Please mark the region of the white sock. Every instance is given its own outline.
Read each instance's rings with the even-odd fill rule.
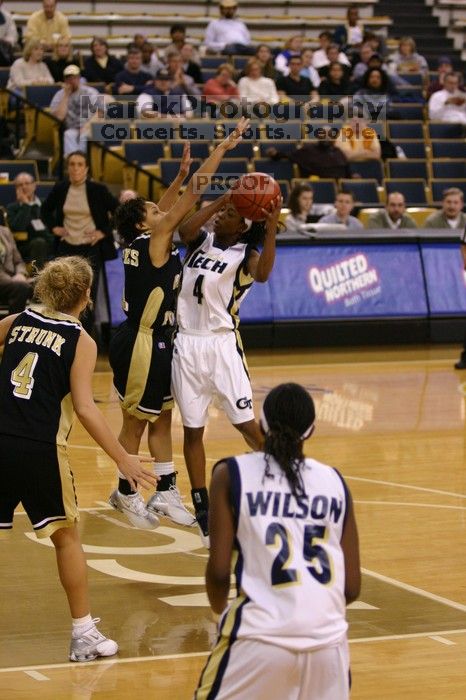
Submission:
[[[93,621],[90,613],[84,617],[78,618],[72,618],[72,631],[74,636],[79,636],[93,626]]]
[[[154,462],[154,471],[157,476],[169,475],[175,472],[174,462],[172,461],[170,462]]]

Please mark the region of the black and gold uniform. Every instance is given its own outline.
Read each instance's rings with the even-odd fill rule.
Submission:
[[[173,405],[171,386],[172,333],[175,321],[175,309],[177,292],[180,282],[182,267],[178,250],[174,246],[167,262],[162,267],[155,267],[150,259],[149,250],[150,234],[143,234],[135,239],[123,252],[125,283],[123,306],[127,319],[118,329],[110,344],[109,359],[114,375],[114,384],[124,410],[137,418],[154,422],[162,411],[170,409]]]
[[[66,447],[73,417],[73,409],[70,388],[70,373],[82,327],[78,320],[70,316],[39,307],[33,307],[20,314],[13,322],[6,338],[0,372],[0,530],[12,529],[14,508],[21,502],[26,510],[38,537],[47,537],[59,528],[73,525],[79,519],[72,472],[69,466]]]

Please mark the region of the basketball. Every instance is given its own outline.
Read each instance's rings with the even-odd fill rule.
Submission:
[[[280,187],[277,181],[267,173],[255,172],[244,175],[231,187],[231,202],[240,215],[248,219],[255,221],[263,220],[265,218],[262,210],[271,211],[273,201],[281,195]]]

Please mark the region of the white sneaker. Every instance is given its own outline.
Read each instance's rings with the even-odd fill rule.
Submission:
[[[81,662],[90,661],[100,657],[112,656],[118,652],[118,644],[113,640],[107,638],[96,628],[96,623],[100,622],[100,618],[96,618],[92,620],[92,626],[79,636],[72,635],[69,657],[70,661]]]
[[[158,527],[160,523],[156,515],[148,511],[142,496],[138,493],[127,495],[123,495],[117,489],[109,496],[109,503],[112,507],[121,512],[125,515],[131,524],[140,529],[154,529]]]
[[[210,538],[208,528],[208,511],[198,511],[196,514],[196,519],[202,543],[205,548],[210,549]]]
[[[156,491],[147,503],[147,508],[150,512],[165,516],[169,518],[174,522],[181,525],[192,526],[196,525],[196,517],[183,505],[181,495],[178,489],[175,485],[171,485],[167,491]]]

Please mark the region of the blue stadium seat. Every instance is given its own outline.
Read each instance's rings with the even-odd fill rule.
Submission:
[[[386,163],[387,167],[387,173],[389,178],[400,178],[404,179],[409,178],[420,178],[427,180],[429,176],[426,160],[410,159],[405,160],[401,159],[387,159]]]
[[[442,199],[443,192],[447,189],[452,188],[457,188],[461,189],[466,200],[466,178],[461,179],[433,179],[430,181],[432,193],[432,198],[434,203],[440,203]]]
[[[314,192],[314,202],[318,204],[333,204],[335,200],[337,192],[337,188],[336,181],[329,179],[310,180],[300,179],[294,179],[291,184],[293,189],[298,184],[306,183],[311,185]]]
[[[414,86],[421,86],[422,88],[423,82],[423,75],[420,73],[402,73],[398,76],[404,79],[404,80]]]
[[[54,182],[37,182],[36,193],[37,195],[42,202],[48,195],[52,190],[55,184]]]
[[[231,156],[237,158],[246,158],[249,160],[254,158],[255,154],[254,149],[254,145],[252,141],[241,141],[231,152]],[[213,144],[214,146],[218,145],[218,142]]]
[[[407,158],[411,158],[426,159],[427,155],[426,149],[426,145],[424,141],[398,139],[393,142],[395,146],[399,146],[403,151]]]
[[[407,205],[419,206],[428,204],[425,188],[427,183],[421,179],[391,179],[387,178],[385,181],[385,186],[387,195],[393,192],[399,192],[404,195]]]
[[[366,206],[380,205],[380,200],[377,188],[378,184],[377,180],[373,179],[364,180],[362,179],[341,179],[339,184],[342,191],[351,192],[355,201]]]
[[[353,162],[349,164],[350,170],[352,174],[356,174],[365,179],[376,179],[380,183],[382,180],[384,175],[382,162],[377,160],[366,160],[368,161]]]
[[[388,124],[389,136],[391,140],[398,139],[417,139],[424,140],[423,121],[390,121]]]
[[[0,183],[0,206],[6,207],[7,205],[16,201],[16,189],[14,183]]]
[[[164,157],[164,144],[156,141],[126,141],[123,143],[124,155],[129,162],[135,162],[139,165],[150,164],[156,164],[159,159]]]
[[[21,172],[25,172],[30,174],[37,180],[39,179],[37,165],[36,161],[30,160],[0,160],[0,172],[8,173],[10,181],[12,180]]]
[[[390,111],[394,114],[396,114],[399,120],[423,120],[424,116],[424,110],[423,105],[419,104],[405,103],[392,103],[390,106]]]
[[[463,136],[463,125],[459,124],[442,122],[430,122],[428,125],[428,131],[430,139],[456,139],[461,140]]]
[[[239,71],[242,71],[245,67],[248,61],[252,58],[251,56],[243,55],[238,55],[233,57],[234,68]]]
[[[206,159],[209,155],[209,144],[204,141],[190,141],[190,149],[191,157],[195,158]],[[175,142],[170,142],[169,147],[170,145],[171,158],[176,158],[180,159],[182,156],[183,150],[185,143],[184,141],[177,141]]]
[[[288,153],[297,149],[301,145],[301,141],[279,141],[269,140],[271,141],[263,140],[259,145],[259,154],[261,158],[266,157],[267,150],[273,147],[282,152]]]
[[[240,175],[248,173],[248,160],[244,158],[224,158],[220,163],[216,170],[217,173],[224,175]]]
[[[54,84],[50,85],[31,85],[25,87],[25,98],[34,105],[44,108],[49,106],[54,96],[61,88],[61,84]]]
[[[204,82],[206,82],[210,79],[216,77],[217,73],[217,68],[202,68],[202,75]]]
[[[229,57],[224,55],[218,56],[203,56],[201,59],[201,69],[217,69],[221,65],[225,63],[229,63]]]
[[[254,159],[253,166],[255,171],[268,173],[278,180],[286,180],[290,181],[294,176],[293,164],[287,160],[280,160],[276,161],[266,158],[262,159]]]
[[[216,138],[223,139],[228,135],[236,128],[237,120],[218,120],[217,122],[213,122],[216,128]],[[251,121],[250,125],[247,131],[243,133],[242,137],[243,141],[256,141],[261,139],[261,124],[257,121]]]
[[[127,120],[116,120],[102,119],[91,123],[91,140],[104,144],[113,145],[111,146],[119,145],[123,141],[131,138],[131,122]]]
[[[299,120],[280,122],[267,120],[263,122],[263,130],[264,138],[277,141],[277,142],[296,141],[301,139],[302,128],[302,124]]]
[[[288,201],[290,194],[290,185],[288,181],[280,180],[279,179],[278,184],[279,184],[284,204]]]
[[[151,140],[168,141],[180,139],[179,123],[173,120],[161,119],[139,119],[132,122],[133,137],[142,140]]]
[[[459,159],[434,159],[431,161],[432,173],[432,178],[450,178],[457,179],[466,178],[466,162]]]
[[[160,170],[161,178],[168,187],[176,177],[179,169],[179,159],[160,159],[158,163]],[[194,159],[191,165],[188,177],[191,177],[195,171],[199,168],[201,164],[201,160],[197,159]]]
[[[466,159],[466,144],[464,141],[442,140],[437,141],[432,139],[431,143],[432,149],[432,158],[457,158]]]

